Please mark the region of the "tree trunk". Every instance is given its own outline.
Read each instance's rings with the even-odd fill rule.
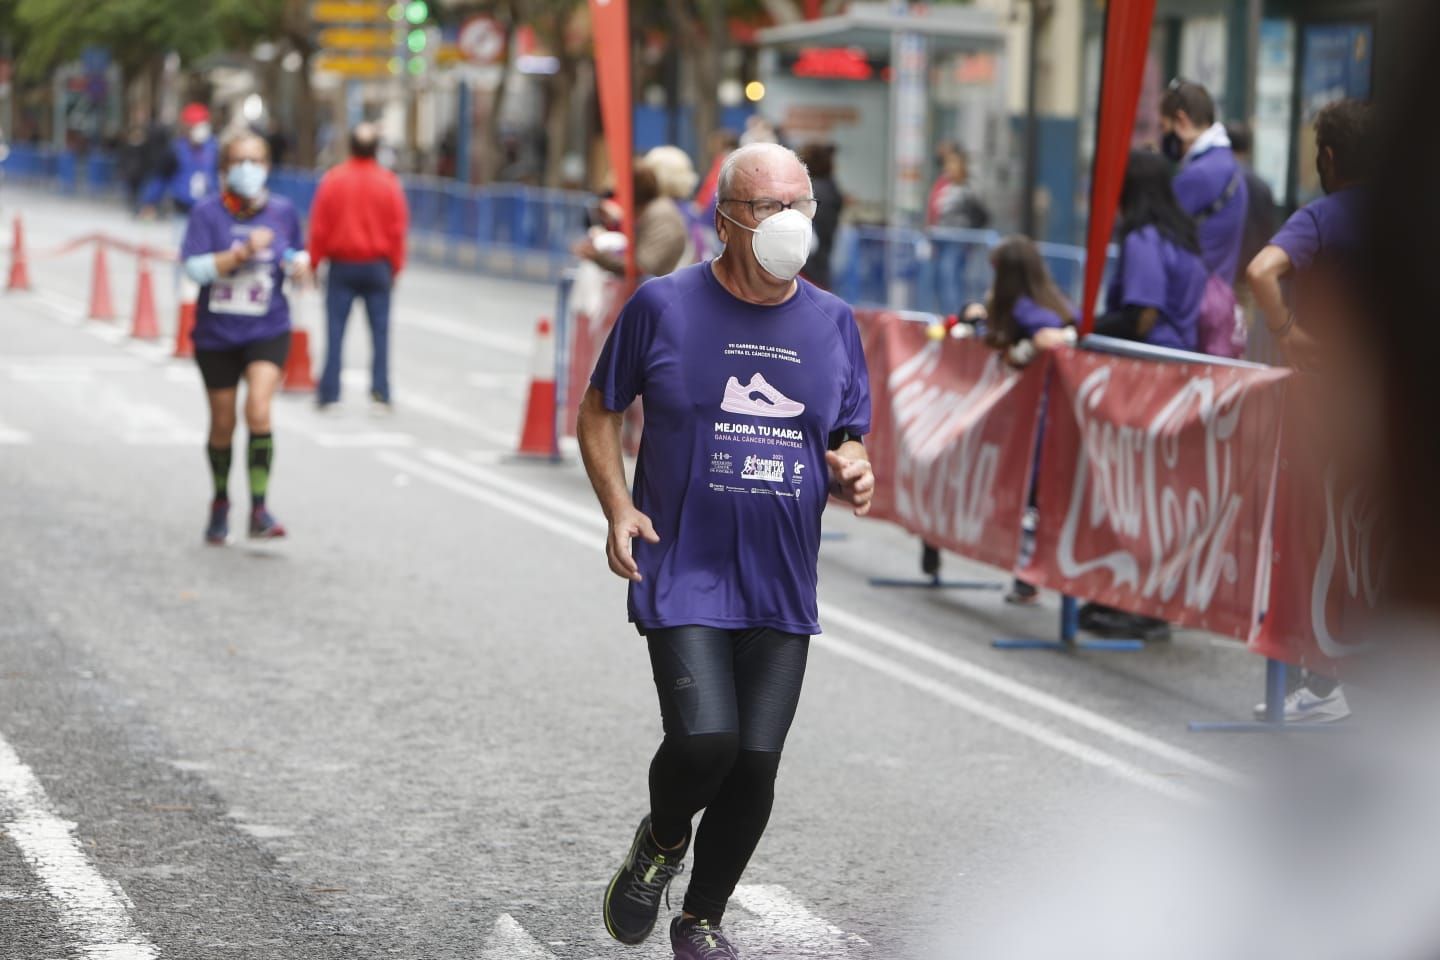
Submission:
[[[311,62],[314,51],[307,46],[300,50],[302,61],[297,77],[296,127],[295,160],[297,166],[308,170],[316,165],[316,139],[317,117],[316,102],[312,83]]]
[[[567,52],[560,53],[560,66],[548,85],[548,100],[546,108],[546,157],[544,183],[547,187],[556,187],[560,185],[563,173],[563,161],[569,147],[570,118],[570,101],[576,85],[578,66],[576,59]]]
[[[484,184],[492,182],[499,172],[501,165],[501,154],[498,134],[500,114],[509,82],[511,53],[516,21],[513,15],[505,20],[504,51],[499,82],[493,90],[488,93],[489,101],[485,109],[478,111],[478,120],[472,125],[471,158],[473,182]],[[481,103],[480,92],[477,89],[475,103]]]

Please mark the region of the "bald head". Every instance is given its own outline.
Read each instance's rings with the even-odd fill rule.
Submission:
[[[377,153],[379,142],[379,131],[375,124],[367,121],[356,125],[351,132],[349,146],[351,155],[356,158],[373,159]]]
[[[788,148],[776,143],[753,143],[741,147],[729,154],[722,165],[718,180],[718,196],[722,199],[754,199],[760,197],[770,197],[787,202],[799,196],[807,196],[813,193],[807,168],[796,154]]]

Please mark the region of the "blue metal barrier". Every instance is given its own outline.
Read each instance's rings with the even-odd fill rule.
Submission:
[[[402,179],[411,212],[411,228],[415,257],[454,266],[555,283],[573,260],[569,248],[583,235],[592,198],[587,194],[507,184],[472,186],[445,179],[409,175]],[[876,226],[846,226],[838,234],[832,271],[836,293],[852,304],[951,314],[968,301],[983,299],[990,283],[989,250],[1003,237],[995,231],[937,228],[927,231]],[[81,162],[74,153],[22,145],[13,147],[2,168],[11,183],[56,187],[62,192],[94,195],[119,189],[113,156],[91,151]],[[1078,305],[1082,297],[1084,248],[1040,242],[1039,249],[1058,285]],[[270,188],[308,214],[322,173],[313,170],[283,167],[271,171]]]
[[[989,251],[1004,237],[996,231],[943,228],[928,230],[875,226],[843,227],[837,237],[832,270],[837,295],[857,306],[913,310],[944,315],[958,312],[967,302],[984,300],[990,283]],[[1036,247],[1062,292],[1078,307],[1083,297],[1085,251],[1083,247],[1039,242]],[[1109,251],[1107,270],[1113,266],[1116,254],[1113,248]]]

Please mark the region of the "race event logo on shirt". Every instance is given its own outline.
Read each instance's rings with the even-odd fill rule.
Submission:
[[[746,457],[741,475],[742,479],[758,480],[775,483],[783,483],[785,478],[785,465],[783,457],[767,458],[756,455],[751,455]]]
[[[732,376],[727,382],[721,408],[725,412],[772,418],[791,418],[800,416],[805,410],[805,405],[786,396],[767,382],[759,372],[753,375],[748,384],[742,386],[737,378]]]

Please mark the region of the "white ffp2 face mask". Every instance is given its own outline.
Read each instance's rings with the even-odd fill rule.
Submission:
[[[758,228],[748,228],[721,210],[721,214],[735,226],[753,233],[752,246],[756,259],[760,266],[773,276],[784,281],[794,280],[810,256],[813,227],[810,219],[796,210],[786,209],[762,221]]]

